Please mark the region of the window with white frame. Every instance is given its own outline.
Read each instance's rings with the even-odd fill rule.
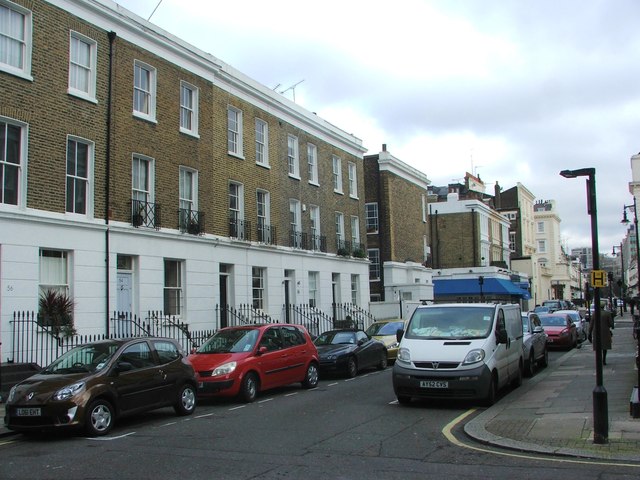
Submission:
[[[351,216],[351,235],[352,249],[355,250],[359,248],[360,241],[359,222],[359,216]]]
[[[515,252],[516,250],[516,232],[514,231],[510,231],[509,234],[509,248],[511,252]]]
[[[23,197],[26,186],[26,174],[25,170],[26,160],[26,135],[27,129],[26,125],[8,120],[0,117],[0,204],[9,205],[22,205],[24,201]]]
[[[185,167],[179,167],[179,217],[180,227],[182,230],[189,229],[190,225],[197,224],[199,219],[197,211],[198,209],[198,174],[195,170]]]
[[[538,240],[538,246],[537,253],[547,253],[547,246],[546,248],[547,243],[546,240]]]
[[[227,119],[228,141],[228,153],[239,157],[243,157],[243,139],[242,130],[243,126],[242,115],[242,111],[229,105],[227,111],[228,114]]]
[[[133,106],[133,111],[134,115],[154,122],[156,118],[156,77],[157,73],[155,68],[142,62],[136,60],[134,63],[134,83]]]
[[[132,161],[132,200],[139,203],[153,202],[153,159],[134,153]]]
[[[369,276],[370,280],[375,281],[380,280],[380,253],[379,249],[368,249],[367,254],[368,252],[368,257],[370,262],[369,267]]]
[[[359,275],[355,274],[351,274],[351,301],[354,305],[358,305],[359,301]]]
[[[31,80],[32,32],[32,12],[21,6],[6,0],[0,0],[0,70],[18,76]]]
[[[69,269],[68,262],[68,255],[66,251],[44,249],[40,249],[39,254],[39,296],[47,291],[52,290],[58,293],[69,295],[69,278],[68,273]]]
[[[540,233],[544,233],[545,231],[545,223],[544,221],[541,221],[537,222],[537,232]]]
[[[265,121],[256,118],[255,123],[255,131],[256,153],[256,163],[260,165],[268,167],[269,165],[268,142],[268,125]]]
[[[332,167],[333,181],[334,191],[338,193],[343,193],[342,186],[342,173],[341,160],[338,156],[332,155]]]
[[[183,313],[184,297],[182,272],[183,270],[183,262],[179,260],[165,259],[164,262],[164,315],[174,315],[178,316]]]
[[[357,175],[356,164],[352,162],[348,162],[348,173],[349,193],[350,197],[354,198],[358,198],[358,192]]]
[[[180,130],[181,132],[196,136],[198,135],[199,97],[199,92],[198,88],[186,82],[182,81],[180,83]]]
[[[290,210],[290,239],[291,237],[290,246],[297,248],[302,248],[301,216],[301,204],[299,200],[295,199],[290,199],[289,203],[290,205],[289,212]]]
[[[257,229],[258,241],[261,242],[271,244],[272,240],[270,222],[270,196],[269,192],[262,190],[257,190],[256,195],[257,219]]]
[[[86,214],[90,213],[90,201],[92,197],[92,176],[93,144],[87,141],[70,136],[67,140],[66,179],[66,211],[70,213],[82,214]]]
[[[338,249],[344,248],[344,239],[345,241],[344,232],[344,214],[340,212],[335,212],[335,226],[337,245]]]
[[[318,206],[314,205],[309,206],[310,229],[312,248],[314,250],[321,250],[321,244],[320,217],[320,210]]]
[[[132,158],[132,213],[134,224],[139,225],[154,226],[155,208],[153,204],[154,198],[153,182],[154,174],[154,164],[153,159],[135,153]]]
[[[309,183],[315,184],[317,185],[319,183],[318,178],[317,152],[317,148],[315,145],[308,143],[307,146],[307,151],[308,173]]]
[[[240,239],[245,239],[244,218],[244,188],[242,184],[237,182],[229,182],[229,219],[231,230],[231,236]]]
[[[318,303],[318,284],[319,272],[315,271],[309,271],[308,277],[309,289],[309,306],[313,308],[317,307]]]
[[[299,164],[299,157],[298,138],[292,135],[288,135],[287,145],[287,149],[288,169],[289,176],[300,179]]]
[[[252,267],[252,304],[254,309],[258,309],[263,310],[265,305],[265,273],[266,269],[263,267]]]
[[[427,220],[427,198],[423,193],[421,196],[422,217],[422,222],[426,222]]]
[[[69,77],[68,93],[95,102],[96,98],[97,46],[97,42],[77,32],[70,31]]]
[[[378,204],[375,202],[371,203],[365,203],[366,225],[366,230],[367,234],[377,234],[379,230],[378,211]]]

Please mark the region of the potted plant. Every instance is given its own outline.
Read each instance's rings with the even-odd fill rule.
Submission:
[[[38,322],[41,326],[50,328],[55,336],[61,336],[68,337],[77,333],[74,327],[73,315],[74,301],[64,292],[53,289],[49,289],[41,293],[39,300]]]

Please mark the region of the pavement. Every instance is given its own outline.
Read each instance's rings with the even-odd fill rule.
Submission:
[[[606,414],[599,413],[599,420],[606,416],[607,422],[606,442],[595,444],[593,438],[593,391],[596,386],[595,354],[588,340],[579,348],[568,351],[550,366],[537,371],[533,378],[525,379],[521,387],[503,394],[496,404],[477,415],[465,424],[464,431],[470,437],[482,443],[505,449],[556,456],[621,461],[640,465],[640,418],[633,418],[630,406],[632,391],[639,381],[635,360],[637,342],[633,337],[633,319],[628,311],[622,316],[616,316],[612,348],[607,355],[607,365],[603,366],[603,385],[606,390],[607,405]],[[15,435],[1,424],[0,437]],[[0,402],[0,418],[4,419],[5,405]]]
[[[608,419],[608,435],[602,435],[607,439],[606,443],[594,443],[594,422],[593,391],[596,386],[595,352],[588,340],[579,348],[568,351],[547,368],[538,370],[533,377],[524,381],[522,386],[507,393],[493,406],[485,410],[464,425],[465,434],[480,442],[505,449],[558,456],[611,460],[640,463],[640,418],[632,418],[630,404],[633,389],[638,383],[638,372],[635,361],[637,342],[633,337],[633,319],[629,311],[615,317],[612,348],[607,354],[607,364],[603,366],[603,385],[606,390],[607,408],[598,410],[598,419]]]

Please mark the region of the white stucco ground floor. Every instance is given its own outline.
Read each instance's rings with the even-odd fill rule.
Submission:
[[[238,306],[244,305],[264,313],[274,320],[284,320],[285,305],[307,304],[329,315],[335,303],[351,303],[369,309],[369,262],[365,259],[342,257],[326,253],[266,245],[209,235],[193,235],[169,229],[157,231],[115,222],[110,224],[71,216],[21,210],[17,211],[0,211],[0,328],[3,350],[16,340],[11,337],[13,313],[23,311],[38,312],[38,301],[43,291],[50,289],[66,292],[73,301],[74,326],[79,334],[105,334],[109,328],[109,321],[118,312],[144,317],[150,310],[172,315],[195,330],[220,328],[215,312],[221,305]]]

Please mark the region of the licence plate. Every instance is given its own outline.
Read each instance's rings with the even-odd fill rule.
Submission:
[[[420,387],[423,388],[448,388],[448,382],[446,381],[420,381]]]
[[[17,408],[16,411],[16,416],[27,417],[41,416],[41,408]]]

